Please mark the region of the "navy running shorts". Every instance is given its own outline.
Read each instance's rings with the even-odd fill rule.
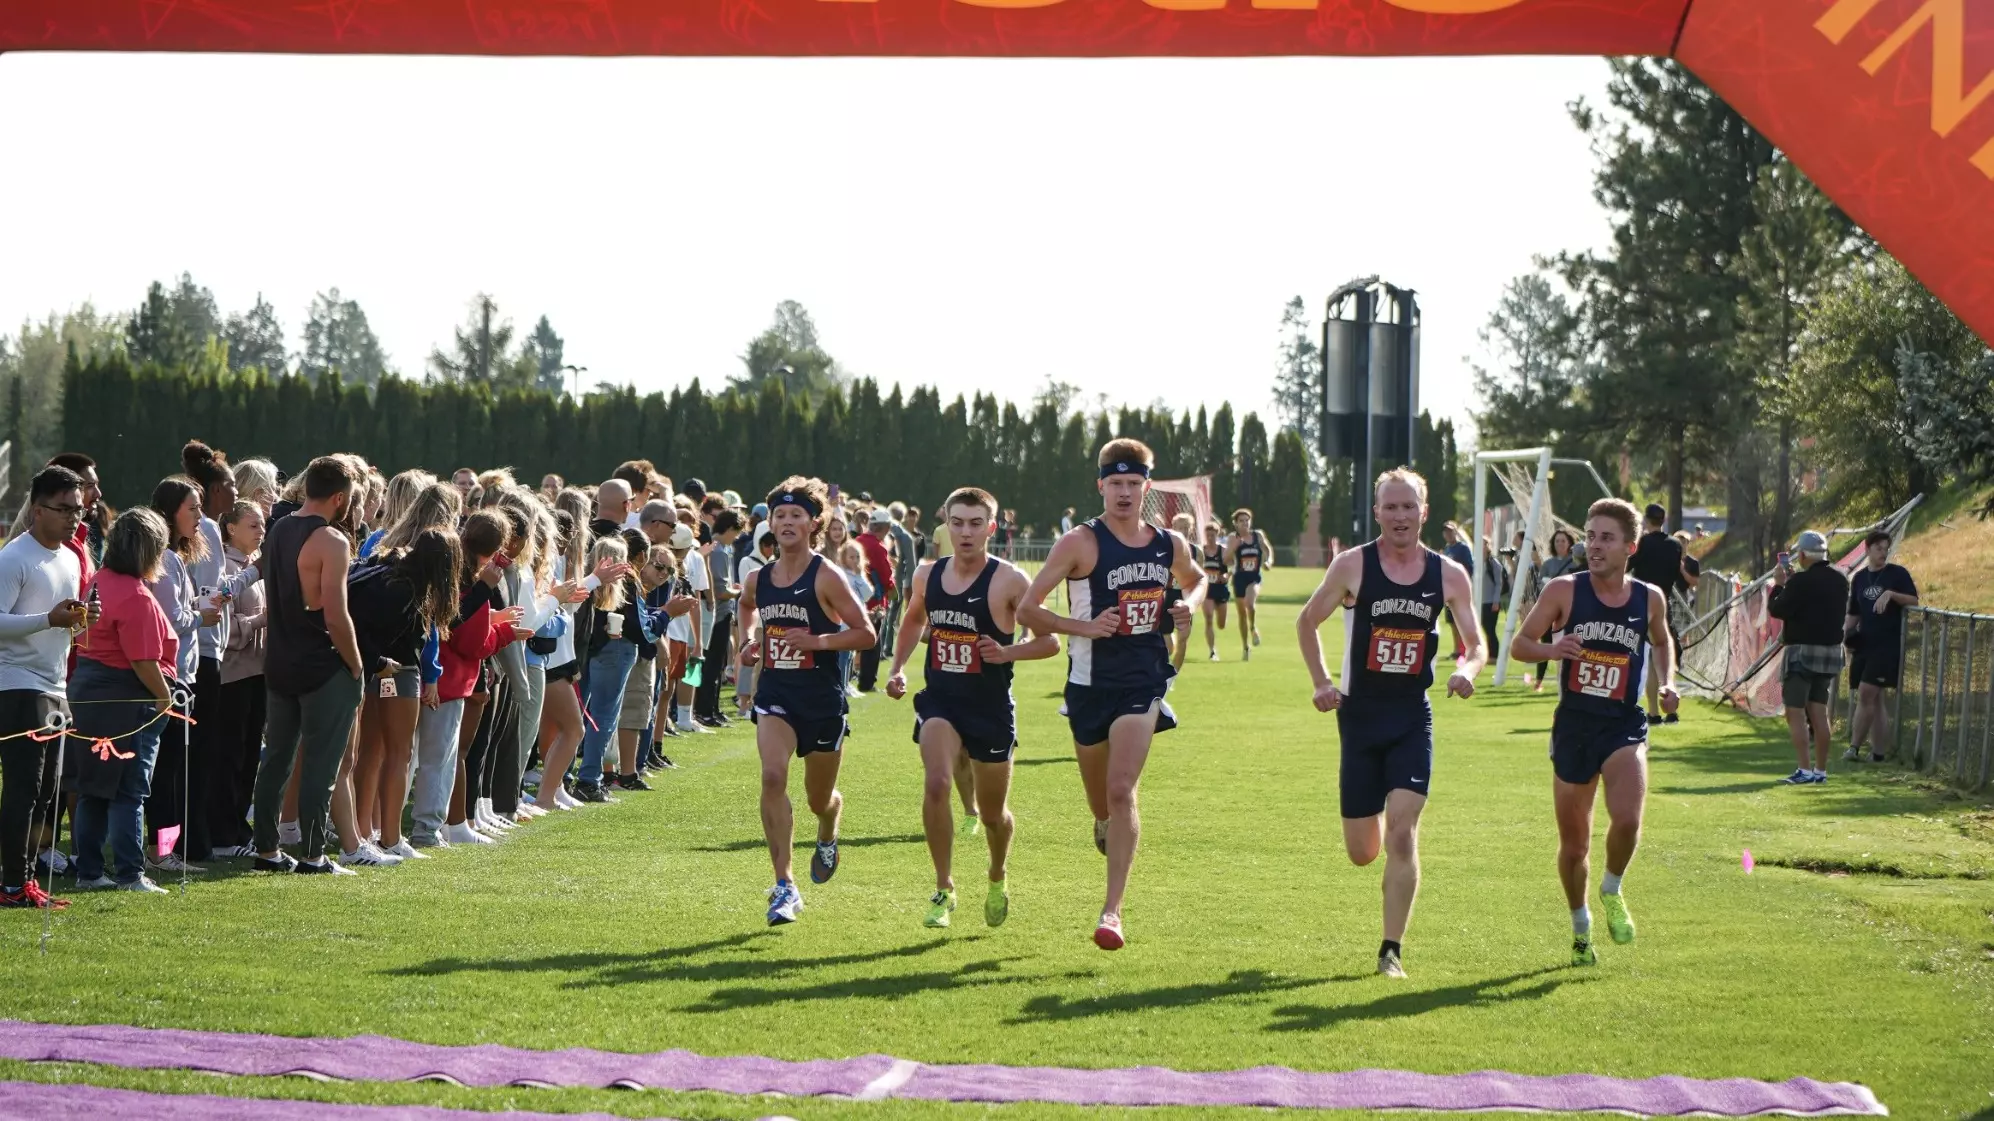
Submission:
[[[1206,602],[1221,604],[1229,603],[1232,598],[1230,588],[1224,580],[1208,580]]]
[[[984,763],[1004,763],[1011,759],[1017,742],[1014,710],[1008,699],[1001,709],[987,705],[977,705],[957,699],[939,697],[924,689],[914,697],[915,718],[913,741],[918,745],[923,724],[929,720],[945,720],[955,731],[970,759]]]
[[[1384,813],[1389,792],[1398,788],[1429,796],[1433,754],[1432,711],[1424,695],[1413,698],[1344,698],[1336,713],[1341,744],[1340,787],[1341,815],[1347,819],[1364,819]]]
[[[849,730],[841,697],[813,705],[802,704],[785,692],[765,686],[755,696],[752,718],[757,725],[765,718],[778,719],[789,725],[796,737],[795,752],[798,758],[819,752],[838,752]]]
[[[1122,716],[1142,716],[1154,705],[1159,709],[1154,732],[1161,733],[1177,727],[1173,713],[1164,698],[1168,682],[1151,688],[1131,689],[1081,685],[1069,682],[1066,686],[1061,713],[1068,718],[1074,741],[1077,745],[1090,746],[1105,743],[1114,722]]]
[[[1244,599],[1248,588],[1256,586],[1261,583],[1260,575],[1256,572],[1248,576],[1236,571],[1232,578],[1232,593],[1234,598]]]
[[[1618,751],[1645,743],[1648,735],[1646,715],[1637,709],[1630,715],[1604,715],[1572,710],[1560,706],[1555,713],[1550,752],[1557,778],[1569,784],[1585,785],[1598,776],[1607,760]]]

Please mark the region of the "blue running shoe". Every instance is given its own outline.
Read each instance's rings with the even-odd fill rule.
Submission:
[[[839,855],[837,841],[817,842],[810,866],[811,877],[814,883],[821,884],[829,882],[835,874],[839,865]]]
[[[769,891],[770,903],[767,915],[768,926],[782,925],[794,922],[803,907],[803,902],[794,885],[786,881],[780,881]]]

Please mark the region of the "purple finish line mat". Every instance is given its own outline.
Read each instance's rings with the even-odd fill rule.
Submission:
[[[681,1049],[638,1055],[582,1049],[539,1051],[495,1045],[444,1046],[373,1036],[304,1038],[106,1025],[74,1026],[0,1020],[0,1057],[32,1061],[66,1061],[150,1069],[190,1069],[245,1076],[297,1075],[360,1081],[440,1080],[470,1086],[616,1087],[798,1096],[1003,1103],[1026,1102],[1137,1106],[1189,1105],[1361,1109],[1604,1111],[1647,1116],[1888,1116],[1888,1111],[1865,1086],[1798,1078],[1776,1083],[1744,1079],[1703,1080],[1670,1076],[1630,1079],[1580,1074],[1532,1076],[1490,1071],[1444,1075],[1375,1070],[1317,1073],[1272,1067],[1213,1072],[1182,1072],[1156,1067],[1105,1069],[922,1064],[877,1054],[839,1060],[786,1061],[759,1057],[705,1057]]]
[[[106,1118],[144,1118],[148,1121],[490,1121],[494,1113],[412,1105],[355,1105],[279,1099],[248,1099],[186,1094],[154,1093],[69,1083],[0,1082],[0,1121],[102,1121]],[[511,1111],[503,1115],[510,1121],[631,1121],[603,1113],[568,1114]]]

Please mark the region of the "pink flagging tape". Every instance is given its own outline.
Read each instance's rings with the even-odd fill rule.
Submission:
[[[630,1087],[727,1093],[1000,1103],[1027,1102],[1135,1106],[1194,1105],[1303,1108],[1614,1112],[1645,1116],[1888,1116],[1888,1111],[1864,1085],[1795,1078],[1780,1082],[1739,1079],[1706,1080],[1669,1076],[1633,1080],[1585,1074],[1541,1076],[1489,1071],[1444,1075],[1378,1070],[1317,1073],[1272,1066],[1233,1071],[1183,1072],[1157,1067],[1110,1069],[921,1064],[877,1054],[837,1060],[786,1061],[752,1056],[708,1057],[681,1050],[632,1055],[583,1049],[541,1051],[493,1045],[443,1046],[380,1037],[304,1038],[107,1025],[75,1026],[0,1020],[0,1056],[31,1061],[68,1061],[147,1069],[190,1069],[245,1076],[302,1075],[364,1081],[444,1080],[468,1086]]]

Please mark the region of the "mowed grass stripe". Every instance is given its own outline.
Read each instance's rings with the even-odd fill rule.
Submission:
[[[1435,705],[1438,755],[1421,844],[1426,879],[1407,945],[1408,983],[1372,977],[1379,922],[1378,868],[1352,869],[1341,853],[1334,719],[1313,712],[1291,627],[1310,575],[1275,570],[1265,599],[1264,644],[1246,665],[1228,631],[1219,664],[1203,662],[1202,627],[1172,703],[1185,727],[1159,738],[1143,786],[1144,838],[1126,913],[1131,947],[1109,956],[1088,941],[1103,877],[1058,701],[1063,658],[1021,668],[1012,921],[996,932],[981,924],[982,838],[959,848],[955,870],[964,905],[948,933],[919,927],[933,877],[919,834],[920,771],[908,706],[877,695],[856,703],[846,769],[845,867],[831,886],[803,885],[807,909],[796,927],[768,931],[752,734],[743,729],[672,745],[682,768],[618,806],[542,819],[505,844],[339,881],[210,872],[182,899],[78,896],[46,958],[33,954],[40,926],[31,915],[0,924],[0,954],[14,966],[1,1010],[16,1018],[324,1035],[374,1032],[431,1042],[819,1057],[881,1052],[924,1061],[1218,1069],[1278,1063],[1305,1069],[1392,1068],[1862,1080],[1903,1116],[1970,1116],[1994,1103],[1994,973],[1988,963],[1994,842],[1972,806],[1891,774],[1840,776],[1823,789],[1772,788],[1789,765],[1781,727],[1695,705],[1656,738],[1647,838],[1626,885],[1642,931],[1635,947],[1602,946],[1597,970],[1563,969],[1570,929],[1555,875],[1546,741],[1553,701],[1510,687]],[[1881,856],[1930,880],[1738,868],[1743,847],[1763,860],[1855,864]]]

